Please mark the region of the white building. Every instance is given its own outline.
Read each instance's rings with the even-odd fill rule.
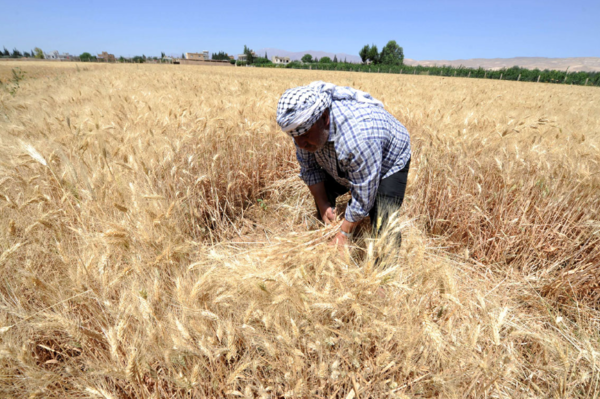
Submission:
[[[58,59],[59,55],[59,52],[56,50],[49,53],[44,53],[44,57],[45,59],[54,60]]]
[[[61,54],[56,50],[49,53],[44,53],[44,58],[50,60],[58,60],[63,61],[70,60],[71,56],[67,53]]]
[[[275,56],[273,57],[272,58],[272,62],[275,64],[287,64],[290,62],[290,58],[288,57],[283,57]]]

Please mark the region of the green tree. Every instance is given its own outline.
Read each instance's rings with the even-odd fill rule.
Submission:
[[[254,64],[270,64],[273,62],[269,60],[269,59],[261,57],[257,57],[253,59]]]
[[[316,56],[314,59],[315,64],[316,63],[320,62],[319,61],[319,60]]]
[[[370,50],[370,46],[369,45],[365,45],[359,52],[359,56],[360,56],[363,63],[366,63],[369,55]]]
[[[221,52],[212,54],[212,59],[215,60],[229,60],[229,58],[228,54],[222,51]]]
[[[244,46],[244,50],[243,54],[246,54],[247,64],[251,64],[254,63],[254,57],[253,53],[251,49],[245,45]]]
[[[266,51],[265,50],[265,54],[264,58],[267,59],[268,59],[268,56]]]
[[[118,60],[119,62],[124,63],[125,61],[124,57],[122,56],[120,56]]]
[[[42,49],[41,49],[37,47],[35,49],[34,47],[35,58],[40,59],[44,59],[44,55]]]
[[[89,52],[85,52],[80,55],[80,60],[84,62],[90,62],[88,61],[92,60],[92,56]]]
[[[18,58],[22,57],[22,55],[20,51],[15,48],[14,47],[12,54],[11,53],[11,58]]]
[[[302,56],[301,61],[304,63],[311,63],[313,62],[313,58],[311,54],[304,54],[306,55]]]
[[[319,63],[331,63],[332,61],[330,57],[324,56],[326,57],[322,57],[319,61]]]
[[[337,55],[334,55],[333,63],[338,63]]]
[[[368,53],[367,58],[367,59],[372,62],[370,63],[377,64],[380,62],[380,55],[377,46],[373,44],[370,48]]]
[[[165,53],[163,52],[161,52],[161,59],[164,59],[165,57]]]
[[[380,63],[387,65],[394,65],[398,66],[403,65],[403,61],[404,57],[403,48],[398,45],[395,40],[390,40],[382,50],[380,56]]]
[[[30,56],[30,54],[29,53],[25,51],[23,54],[23,56],[29,58]]]

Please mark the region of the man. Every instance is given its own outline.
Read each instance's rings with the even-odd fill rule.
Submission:
[[[301,167],[301,176],[314,198],[322,220],[327,224],[335,221],[335,199],[349,190],[352,196],[345,213],[341,228],[333,240],[333,244],[346,245],[359,222],[369,215],[376,234],[384,224],[391,209],[399,209],[404,198],[411,154],[409,134],[404,126],[383,108],[383,104],[365,92],[318,81],[305,86],[289,89],[280,98],[277,109],[277,122],[282,129],[295,140],[297,159]]]

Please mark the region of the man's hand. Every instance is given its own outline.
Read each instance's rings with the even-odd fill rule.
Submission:
[[[342,250],[348,245],[348,237],[347,237],[340,232],[338,232],[335,236],[329,243],[331,246],[335,246]]]
[[[334,210],[331,206],[327,206],[325,210],[321,212],[321,217],[324,223],[327,225],[335,222],[336,215],[335,208]]]
[[[330,241],[330,245],[336,246],[342,250],[346,248],[350,242],[350,240],[347,234],[352,234],[360,222],[350,222],[344,219],[340,227],[341,231],[336,234],[334,238]],[[345,235],[342,232],[346,233]]]
[[[309,190],[313,196],[322,220],[325,224],[329,224],[335,222],[335,209],[331,205],[328,199],[326,191],[324,181],[309,186]]]

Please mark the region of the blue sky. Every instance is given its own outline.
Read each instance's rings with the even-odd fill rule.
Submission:
[[[224,51],[234,55],[240,53],[246,43],[251,49],[278,48],[290,51],[315,50],[354,54],[365,44],[376,44],[380,49],[389,40],[395,40],[404,47],[405,57],[420,60],[530,56],[557,57],[600,56],[600,1],[517,1],[507,0],[502,2],[417,0],[407,2],[382,0],[276,1],[130,1],[96,0],[58,1],[0,0],[0,46],[27,51],[37,46],[46,51],[55,50],[77,54],[87,51],[91,53],[106,51],[118,55],[160,55],[161,51],[174,55],[189,51]]]

